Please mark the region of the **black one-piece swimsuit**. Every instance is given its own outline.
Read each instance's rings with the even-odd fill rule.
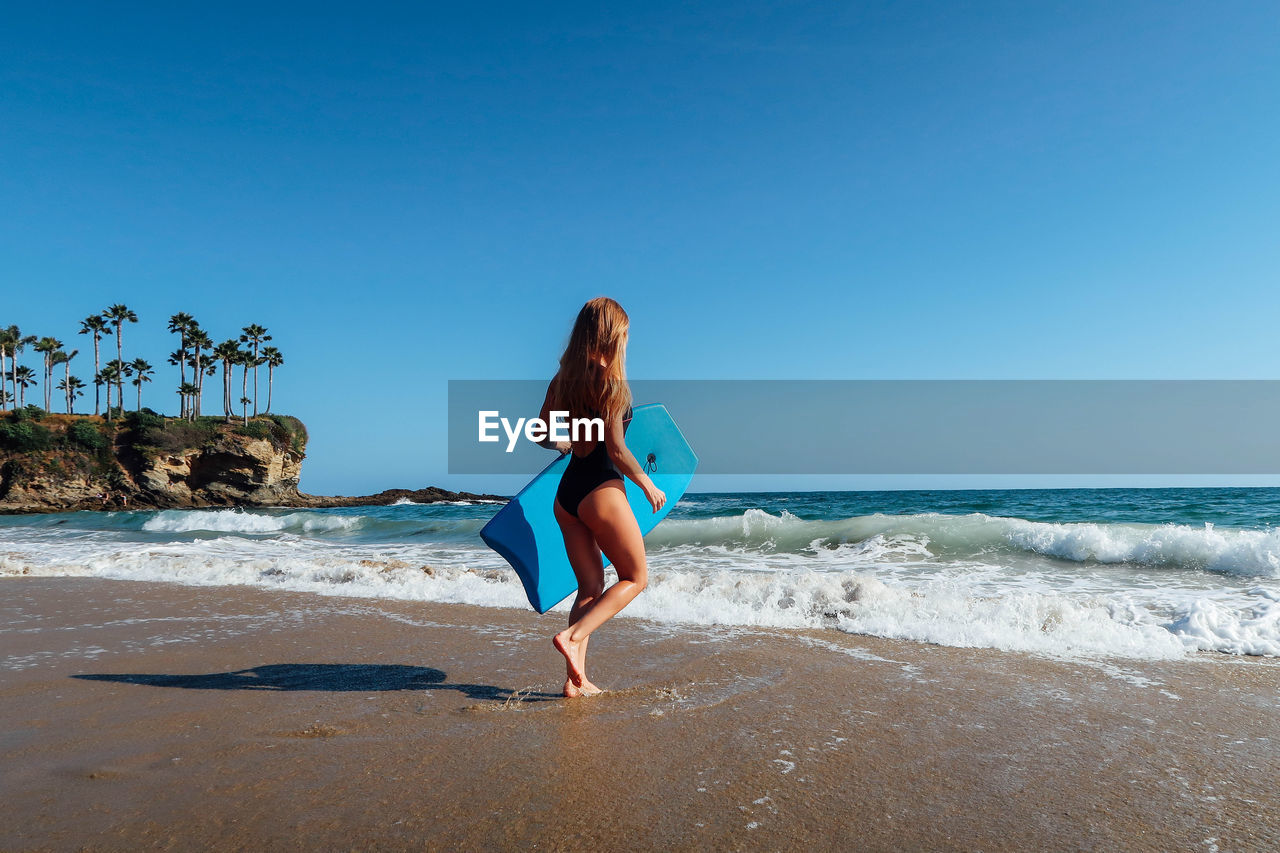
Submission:
[[[623,479],[622,475],[610,458],[605,441],[600,440],[589,453],[581,457],[573,454],[559,484],[556,495],[556,499],[566,511],[578,518],[578,508],[582,500],[592,491],[600,485],[612,479]],[[632,411],[629,406],[623,420],[624,434],[632,416]]]

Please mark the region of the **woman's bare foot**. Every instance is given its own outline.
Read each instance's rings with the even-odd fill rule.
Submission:
[[[567,698],[577,698],[596,695],[604,691],[588,681],[581,686],[574,685],[572,681],[567,679],[564,686],[563,695]]]
[[[580,642],[576,642],[569,639],[572,628],[566,628],[553,637],[553,646],[565,657],[569,676],[568,682],[577,687],[581,688],[586,681],[586,677],[579,662],[580,652]]]

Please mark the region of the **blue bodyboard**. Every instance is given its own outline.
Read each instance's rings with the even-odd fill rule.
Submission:
[[[488,521],[480,533],[482,540],[512,565],[523,584],[530,603],[537,612],[544,613],[577,590],[577,581],[568,559],[561,531],[554,514],[555,494],[570,457],[563,454],[550,464]],[[666,497],[665,505],[655,513],[639,487],[624,476],[626,494],[642,534],[647,534],[664,518],[689,487],[698,459],[662,404],[635,406],[625,433],[626,444],[641,466]],[[610,564],[606,555],[603,564]]]

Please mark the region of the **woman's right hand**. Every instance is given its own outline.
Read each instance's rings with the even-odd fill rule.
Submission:
[[[665,503],[666,499],[665,493],[650,482],[644,490],[645,495],[652,507],[655,513],[659,511]]]

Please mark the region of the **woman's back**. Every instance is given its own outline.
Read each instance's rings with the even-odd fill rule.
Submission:
[[[590,442],[575,442],[573,448],[572,455],[577,458],[584,458],[591,454],[598,453],[607,453],[606,444],[604,440],[594,440]],[[629,404],[623,417],[623,426],[624,434],[632,418],[632,408]],[[595,409],[588,409],[588,418],[602,417]],[[594,434],[594,428],[588,428],[588,434]]]

